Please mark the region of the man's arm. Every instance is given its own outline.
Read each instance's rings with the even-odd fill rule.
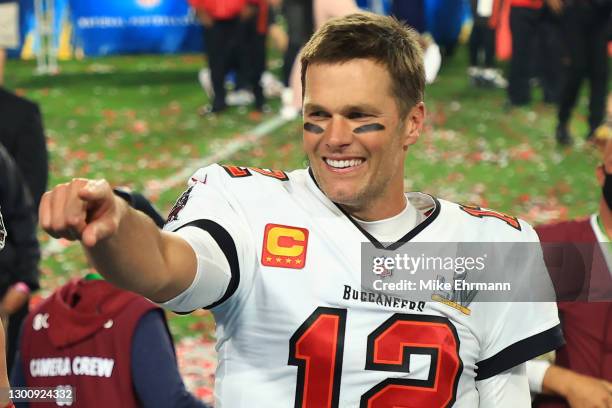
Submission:
[[[43,196],[39,210],[39,217],[42,228],[55,238],[65,238],[71,240],[80,240],[92,264],[107,280],[116,285],[143,295],[156,302],[163,302],[175,297],[189,287],[195,277],[197,265],[195,253],[187,242],[178,236],[161,231],[149,217],[129,207],[123,199],[115,196],[108,182],[101,180],[75,179],[69,183],[61,184]]]

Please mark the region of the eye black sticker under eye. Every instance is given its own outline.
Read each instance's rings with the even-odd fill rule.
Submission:
[[[358,127],[353,130],[353,132],[359,134],[359,133],[363,133],[379,131],[385,130],[385,126],[381,124],[377,123],[371,123],[373,124],[368,124]]]
[[[312,123],[306,122],[303,126],[304,130],[317,134],[322,134],[324,131],[325,130],[321,127]]]

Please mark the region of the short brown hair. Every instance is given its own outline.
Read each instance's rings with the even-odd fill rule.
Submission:
[[[342,63],[354,59],[364,58],[373,60],[385,66],[390,75],[392,83],[392,92],[396,100],[400,112],[403,116],[416,104],[423,101],[425,80],[422,51],[416,31],[401,23],[396,18],[369,13],[357,13],[333,19],[324,24],[312,37],[305,46],[301,55],[302,70],[301,75],[303,93],[305,88],[306,72],[309,64],[324,63]]]

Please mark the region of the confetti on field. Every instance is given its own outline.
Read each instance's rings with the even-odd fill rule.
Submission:
[[[187,389],[203,401],[211,404],[214,403],[214,394],[213,396],[215,372],[217,364],[217,355],[214,346],[214,342],[203,338],[195,338],[190,337],[182,339],[175,344],[176,353],[180,372],[185,383]]]

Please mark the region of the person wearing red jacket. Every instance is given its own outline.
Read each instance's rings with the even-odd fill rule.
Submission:
[[[599,213],[582,220],[575,220],[535,227],[542,243],[561,242],[570,242],[583,247],[594,245],[591,258],[586,259],[586,265],[602,265],[603,267],[594,266],[589,272],[588,290],[582,290],[576,293],[577,301],[559,301],[558,306],[566,344],[557,350],[554,365],[543,361],[530,361],[526,367],[532,392],[541,393],[534,402],[534,406],[539,408],[612,407],[612,302],[592,300],[611,299],[609,291],[612,286],[612,276],[606,265],[610,252],[609,244],[612,233],[612,141],[608,141],[605,148],[604,163],[597,168],[597,178],[602,190],[599,206]],[[555,280],[558,287],[563,277]],[[602,289],[607,292],[598,294]]]

